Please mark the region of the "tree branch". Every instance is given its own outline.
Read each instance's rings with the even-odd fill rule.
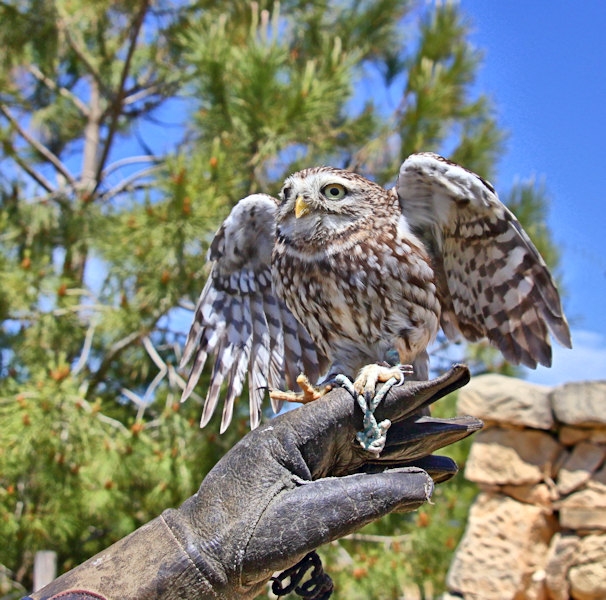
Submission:
[[[62,19],[59,19],[57,24],[59,29],[60,29],[69,45],[76,55],[86,68],[95,81],[96,81],[99,88],[105,90],[102,79],[94,66],[83,51],[76,42],[70,33],[70,29]]]
[[[103,380],[115,359],[125,350],[131,346],[139,342],[155,328],[158,321],[167,311],[159,311],[154,317],[152,322],[138,331],[133,332],[116,342],[106,351],[99,367],[90,377],[88,390],[95,390],[96,386]]]
[[[40,71],[37,66],[32,64],[27,67],[28,69],[33,76],[44,84],[48,88],[56,92],[73,103],[84,116],[88,116],[89,110],[85,103],[81,100],[68,89],[60,86],[53,80]]]
[[[83,188],[88,192],[96,188],[98,184],[97,178],[97,162],[100,138],[101,110],[101,101],[100,88],[98,82],[93,78],[90,84],[90,100],[88,117],[84,133],[84,146],[81,177]]]
[[[142,162],[149,162],[158,163],[161,161],[154,156],[146,155],[142,155],[138,156],[132,156],[121,159],[116,161],[111,164],[103,171],[102,176],[105,180],[111,173],[125,166],[132,164],[136,164]]]
[[[72,374],[76,374],[81,371],[86,364],[90,355],[95,328],[95,324],[93,323],[88,327],[84,342],[80,356],[78,359],[76,364],[72,370]]]
[[[125,106],[133,104],[150,96],[161,93],[162,86],[158,84],[153,84],[148,87],[134,91],[126,93],[124,99],[123,103]]]
[[[107,351],[98,369],[91,375],[88,391],[95,390],[96,386],[103,380],[113,361],[127,348],[138,341],[148,333],[144,331],[135,331],[113,344]]]
[[[370,534],[354,533],[342,537],[341,539],[354,540],[363,542],[380,543],[385,545],[389,548],[393,543],[412,542],[412,537],[411,533],[398,535],[380,535]]]
[[[143,169],[132,175],[124,179],[114,187],[102,194],[103,201],[111,198],[126,190],[131,184],[139,179],[151,174],[159,169],[159,165],[155,165],[150,167]]]
[[[148,9],[150,0],[143,0],[139,12],[136,16],[131,26],[130,38],[130,42],[122,71],[117,95],[112,105],[111,116],[108,133],[98,165],[95,180],[95,186],[91,193],[96,192],[101,180],[101,175],[104,169],[113,141],[115,135],[118,128],[119,120],[122,111],[125,94],[126,83],[129,73],[132,60],[137,44],[138,36]]]
[[[18,164],[20,168],[24,171],[42,187],[49,193],[53,193],[56,191],[50,181],[37,171],[29,164],[16,154],[11,158]]]
[[[0,103],[0,112],[4,115],[19,134],[31,147],[58,170],[71,185],[75,187],[76,183],[73,177],[69,171],[57,156],[32,136],[24,129],[13,115],[5,104]]]

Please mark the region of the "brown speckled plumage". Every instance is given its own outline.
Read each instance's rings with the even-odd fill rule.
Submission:
[[[460,334],[471,341],[486,337],[512,362],[534,367],[552,362],[548,330],[564,345],[570,346],[570,336],[557,291],[546,265],[513,215],[498,199],[492,186],[476,175],[436,155],[425,153],[411,156],[403,163],[396,186],[389,191],[354,173],[328,167],[311,168],[294,174],[286,180],[279,200],[258,193],[239,202],[215,236],[209,255],[214,268],[201,295],[184,353],[182,365],[196,355],[184,397],[192,392],[209,353],[217,356],[201,424],[209,421],[225,381],[228,386],[221,428],[228,426],[235,401],[248,371],[251,406],[251,426],[257,426],[265,387],[293,386],[299,370],[312,378],[343,373],[352,378],[363,365],[384,360],[396,350],[402,363],[414,363],[419,375],[426,375],[426,349],[441,325],[449,338]]]
[[[389,351],[397,348],[402,363],[411,363],[427,346],[438,331],[440,309],[428,256],[417,237],[398,226],[401,214],[397,196],[356,174],[329,168],[316,168],[297,173],[287,179],[285,186],[291,190],[278,209],[276,217],[277,229],[272,258],[272,274],[276,293],[305,327],[321,352],[332,360],[331,374],[344,373],[352,377],[366,364],[385,360]],[[345,186],[348,192],[341,201],[325,198],[320,189],[334,183]],[[294,201],[300,195],[311,205],[310,213],[300,218],[294,216]]]

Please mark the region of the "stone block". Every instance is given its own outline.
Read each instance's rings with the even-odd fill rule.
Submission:
[[[465,470],[466,478],[477,483],[491,485],[530,485],[539,483],[545,479],[554,476],[554,468],[561,453],[561,447],[556,439],[548,433],[536,430],[509,430],[494,427],[478,433],[472,446]]]
[[[601,469],[597,471],[592,479],[592,483],[596,483],[600,485],[606,486],[606,463]]]
[[[581,539],[576,555],[575,565],[571,567],[568,576],[570,584],[570,596],[575,600],[603,600],[606,596],[606,535],[589,535]]]
[[[525,600],[531,597],[540,600],[544,586],[544,577],[537,577],[544,569],[550,540],[557,528],[557,521],[540,507],[520,503],[506,496],[481,493],[471,509],[465,534],[456,552],[447,577],[447,586],[450,593],[457,593],[466,598],[476,598],[484,600]]]
[[[481,419],[488,424],[493,423],[548,430],[552,428],[554,424],[550,395],[552,388],[529,383],[522,380],[495,374],[487,374],[472,378],[469,384],[460,390],[457,405],[457,409],[460,414],[469,414]]]
[[[547,563],[545,567],[546,576],[545,581],[546,589],[550,600],[569,600],[570,596],[569,591],[568,573],[571,567],[575,562],[577,556],[580,543],[580,538],[575,535],[563,535],[557,532],[552,539],[547,556]]]
[[[553,502],[559,498],[559,496],[554,488],[544,483],[532,485],[505,485],[499,487],[501,493],[515,499],[520,502],[540,506],[551,512],[553,509]]]
[[[587,482],[595,471],[601,466],[606,456],[606,447],[597,445],[587,442],[582,442],[575,446],[572,452],[559,470],[557,478],[557,486],[558,490],[561,495],[566,495],[579,488]]]
[[[587,488],[576,492],[558,501],[556,505],[559,509],[561,528],[581,531],[606,530],[606,492],[602,489]]]
[[[586,381],[584,382],[571,382],[554,388],[552,392],[552,407],[557,420],[562,423],[575,426],[606,426],[606,381]]]
[[[566,446],[571,446],[583,441],[587,441],[599,444],[606,444],[606,428],[602,427],[594,428],[584,428],[565,425],[560,428],[559,437],[561,443]]]

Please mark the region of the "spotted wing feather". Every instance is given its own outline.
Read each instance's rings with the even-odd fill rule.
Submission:
[[[202,428],[209,422],[223,393],[224,405],[221,423],[221,433],[226,429],[232,418],[235,400],[241,395],[245,381],[248,379],[251,429],[259,424],[263,399],[268,388],[283,388],[285,384],[295,390],[297,376],[304,371],[312,380],[319,377],[319,371],[325,360],[317,351],[308,334],[282,302],[275,297],[271,274],[271,253],[274,242],[276,199],[263,194],[255,194],[240,201],[225,220],[212,241],[208,256],[212,269],[196,307],[194,317],[184,349],[181,367],[192,364],[187,383],[182,395],[182,401],[186,400],[196,387],[208,358],[214,359],[209,387],[206,395],[201,421]],[[280,404],[273,404],[274,411],[280,409]]]
[[[446,334],[452,338],[459,332],[471,342],[486,338],[501,351],[508,361],[534,368],[539,364],[551,366],[551,349],[549,331],[564,346],[571,347],[570,332],[556,287],[546,264],[514,215],[500,201],[493,187],[477,175],[435,154],[423,153],[410,156],[402,165],[396,188],[403,214],[413,232],[422,238],[430,253],[435,271],[442,310],[441,324]]]

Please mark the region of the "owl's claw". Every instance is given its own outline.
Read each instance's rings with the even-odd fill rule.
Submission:
[[[383,364],[371,364],[362,368],[353,384],[358,395],[363,393],[368,403],[375,395],[375,390],[378,383],[385,383],[393,378],[396,379],[396,383],[390,385],[388,389],[396,385],[400,386],[404,383],[405,375],[409,375],[413,373],[413,367],[410,365],[405,365],[387,366]]]
[[[390,368],[379,365],[369,365],[363,369],[354,383],[343,375],[337,375],[333,380],[349,392],[358,403],[364,414],[364,430],[357,433],[356,438],[364,449],[379,456],[386,444],[386,433],[392,423],[387,419],[378,423],[374,415],[374,411],[392,387],[403,385],[404,375],[412,373],[412,367],[406,365]],[[375,388],[377,381],[385,383],[375,395]]]
[[[271,399],[275,401],[285,401],[305,404],[317,400],[327,393],[332,389],[332,385],[325,385],[320,387],[314,386],[304,374],[300,374],[296,380],[302,391],[300,392],[276,390],[270,390],[269,394]]]

